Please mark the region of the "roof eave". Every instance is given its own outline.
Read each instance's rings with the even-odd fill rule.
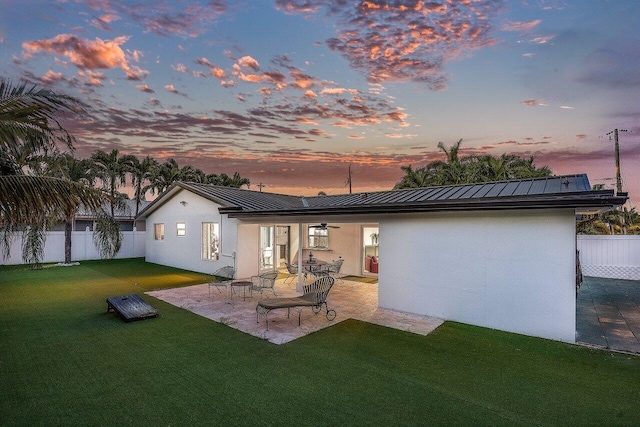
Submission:
[[[414,203],[367,205],[357,205],[334,207],[312,207],[296,209],[278,210],[246,211],[234,209],[221,208],[219,212],[227,214],[232,218],[251,218],[277,216],[343,215],[370,214],[411,213],[453,211],[474,211],[528,209],[551,209],[555,208],[594,209],[610,209],[625,203],[628,198],[615,196],[610,194],[604,195],[592,194],[588,197],[581,197],[568,197],[562,194],[551,197],[504,198],[469,200],[455,200]]]

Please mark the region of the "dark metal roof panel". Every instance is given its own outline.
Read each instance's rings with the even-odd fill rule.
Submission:
[[[486,184],[490,187],[489,191],[485,194],[485,197],[496,197],[500,195],[503,189],[506,185],[506,183],[504,182],[496,182],[498,183]]]
[[[521,181],[517,182],[517,186],[513,193],[514,196],[524,195],[528,194],[531,187],[534,181],[528,180],[524,181]]]
[[[204,197],[217,202],[224,206],[233,206],[240,207],[244,210],[255,210],[299,207],[303,205],[299,197],[269,193],[265,193],[254,191],[230,187],[217,186],[209,184],[189,183],[180,183],[179,185],[183,188],[191,190]]]
[[[527,193],[525,194],[543,194],[546,186],[546,180],[536,180],[538,181],[533,181]]]
[[[512,196],[519,184],[519,182],[508,182],[504,187],[500,193],[500,196]]]

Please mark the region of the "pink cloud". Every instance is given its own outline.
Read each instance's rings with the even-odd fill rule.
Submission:
[[[172,93],[186,97],[188,96],[184,93],[179,91],[175,86],[171,84],[168,84],[163,87],[166,89],[166,90]]]
[[[359,91],[355,89],[337,88],[332,88],[324,87],[320,92],[320,94],[325,95],[341,95],[347,93],[351,94],[355,94],[359,92]]]
[[[555,35],[549,35],[545,36],[541,36],[535,37],[532,39],[531,40],[532,43],[537,44],[546,44],[550,42],[551,40],[555,38]]]
[[[206,32],[212,22],[227,12],[226,0],[212,0],[203,5],[190,3],[182,8],[179,2],[164,3],[156,3],[153,8],[143,4],[135,6],[125,4],[119,5],[119,10],[128,14],[135,21],[140,23],[149,31],[161,36],[179,35],[186,37],[196,37]]]
[[[222,68],[214,66],[211,69],[211,75],[216,78],[221,79],[223,79],[227,77],[227,75],[225,71]]]
[[[176,65],[172,65],[172,68],[178,72],[185,73],[189,72],[188,71],[188,69],[184,64],[180,63]]]
[[[501,8],[502,2],[497,0],[451,1],[445,3],[427,2],[395,2],[376,0],[358,2],[352,6],[330,0],[319,0],[315,2],[304,0],[277,0],[276,6],[287,13],[300,13],[308,15],[319,12],[322,7],[326,8],[328,17],[336,17],[337,35],[326,41],[326,45],[332,50],[340,53],[350,63],[352,68],[362,71],[370,82],[376,83],[388,81],[413,81],[423,83],[432,89],[439,90],[445,88],[448,80],[443,68],[446,63],[467,52],[493,44],[491,19]]]
[[[520,100],[520,104],[533,107],[538,106],[543,106],[545,105],[542,100],[533,98],[531,99],[529,99],[521,101]]]
[[[239,66],[245,68],[249,68],[257,72],[260,68],[260,66],[257,60],[256,60],[250,56],[245,56],[241,58],[237,61],[237,62]]]
[[[137,85],[136,88],[137,88],[143,92],[148,93],[152,93],[156,92],[147,85]]]
[[[121,19],[118,15],[111,13],[106,13],[91,21],[91,25],[102,30],[107,31],[112,31],[109,25],[110,23]]]
[[[58,73],[54,72],[50,69],[41,79],[42,82],[46,84],[51,84],[57,82],[63,81],[66,79],[65,78],[62,73]]]
[[[539,25],[542,21],[540,19],[527,22],[521,22],[515,21],[509,22],[503,25],[502,28],[503,31],[527,31],[532,29]]]
[[[99,38],[93,40],[83,39],[71,34],[61,34],[49,39],[45,39],[23,42],[24,58],[30,58],[34,55],[41,52],[58,54],[67,57],[76,67],[85,70],[107,69],[120,68],[126,73],[128,80],[139,80],[147,75],[148,71],[130,65],[124,52],[121,47],[129,38],[125,36],[118,37],[112,40],[103,40]]]
[[[82,71],[81,69],[78,73],[79,77],[84,80],[86,86],[96,86],[100,87],[103,86],[102,81],[106,80],[106,76],[103,73],[90,70]]]

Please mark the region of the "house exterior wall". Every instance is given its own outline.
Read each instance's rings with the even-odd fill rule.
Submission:
[[[211,273],[222,267],[229,265],[234,265],[233,253],[237,251],[238,242],[237,237],[237,220],[219,214],[218,205],[206,199],[191,192],[182,190],[149,215],[146,221],[146,261],[204,273]],[[216,222],[220,224],[220,256],[218,260],[208,260],[202,259],[202,222]],[[158,223],[163,223],[165,227],[165,235],[164,240],[154,240],[154,225]],[[184,222],[186,226],[186,236],[177,236],[176,226],[177,222]]]
[[[239,243],[237,253],[237,270],[239,278],[246,278],[259,273],[259,256],[260,252],[259,247],[259,229],[260,225],[254,224],[238,224],[238,241]]]
[[[573,209],[545,211],[521,211],[431,214],[418,217],[388,218],[379,220],[380,242],[379,306],[512,332],[570,342],[575,342],[575,219]]]

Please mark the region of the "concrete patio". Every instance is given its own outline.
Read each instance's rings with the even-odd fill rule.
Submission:
[[[640,281],[586,277],[578,293],[576,321],[576,342],[614,350],[640,354]]]
[[[324,310],[315,316],[309,307],[302,310],[300,327],[298,324],[298,312],[293,308],[288,319],[286,309],[272,311],[269,315],[269,328],[267,332],[264,316],[257,318],[255,308],[260,296],[257,292],[243,300],[243,288],[237,288],[232,298],[227,291],[206,284],[148,292],[149,295],[207,318],[276,344],[283,344],[350,318],[423,335],[427,335],[443,323],[442,319],[378,308],[378,285],[346,280],[342,284],[338,279],[327,299],[330,309],[336,310],[337,316],[332,322],[326,319]],[[640,282],[632,281],[586,277],[578,294],[576,320],[576,340],[578,344],[640,354]],[[284,283],[286,279],[278,279],[275,288],[277,295],[285,297],[301,295],[295,291],[295,282]],[[274,296],[269,292],[264,298]]]
[[[303,309],[301,315],[301,325],[298,327],[298,312],[293,308],[288,319],[286,309],[276,310],[269,313],[269,330],[267,331],[264,316],[256,317],[256,304],[261,297],[257,292],[243,300],[243,288],[238,288],[232,297],[222,288],[210,287],[206,284],[179,288],[148,292],[146,294],[204,317],[222,323],[246,333],[265,339],[276,344],[283,344],[350,318],[423,335],[427,335],[444,322],[440,319],[378,308],[378,285],[345,280],[344,283],[337,279],[327,299],[330,309],[336,310],[338,316],[332,321],[327,320],[324,310],[315,316],[309,307]],[[285,279],[278,279],[275,286],[276,295],[285,297],[301,295],[295,291],[295,281],[285,284]],[[274,296],[270,292],[262,298]]]

